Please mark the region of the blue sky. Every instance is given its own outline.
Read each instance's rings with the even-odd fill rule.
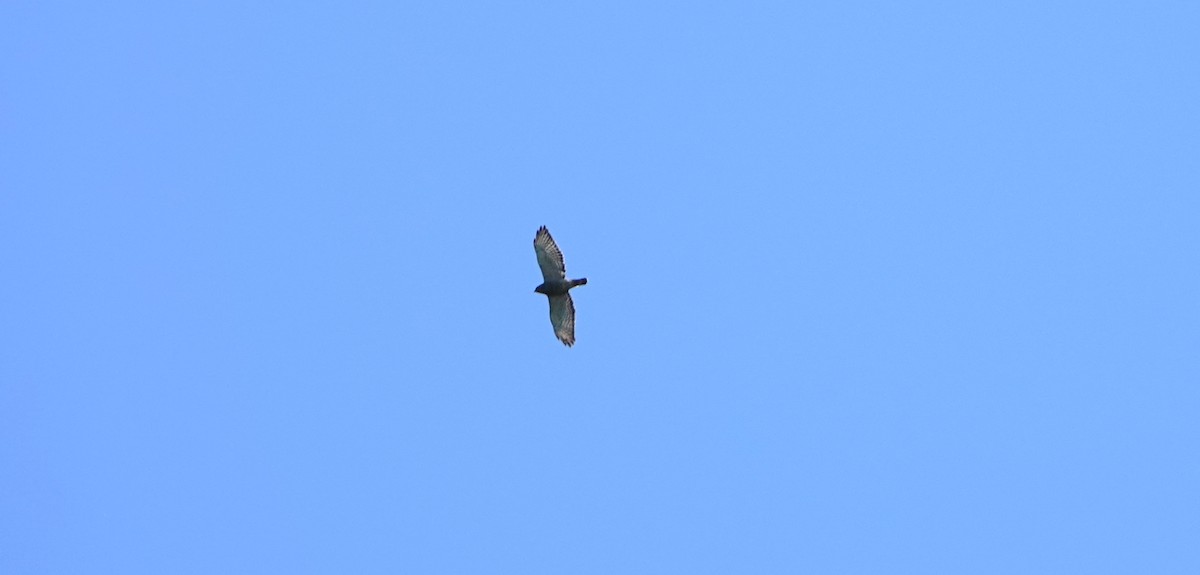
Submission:
[[[908,2],[553,3],[357,2],[273,6],[214,2],[5,2],[0,13],[0,573],[1200,573],[1200,271],[1200,9],[1188,2]],[[531,243],[537,226],[548,225],[565,252],[569,275],[591,280],[576,292],[578,345],[568,350],[553,338]]]

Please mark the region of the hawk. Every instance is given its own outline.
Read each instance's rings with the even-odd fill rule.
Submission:
[[[544,281],[535,288],[535,292],[547,295],[549,302],[551,323],[557,338],[570,348],[575,342],[575,310],[569,290],[575,286],[588,284],[586,278],[570,280],[566,278],[564,258],[561,251],[545,226],[540,226],[534,240],[534,248]]]

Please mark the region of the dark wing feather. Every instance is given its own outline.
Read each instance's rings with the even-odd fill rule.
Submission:
[[[549,297],[550,317],[555,334],[559,340],[569,347],[575,343],[575,311],[572,298],[568,293],[564,295]]]
[[[535,252],[537,256],[538,263],[545,281],[562,280],[565,276],[565,262],[561,251],[545,226],[541,226],[537,232],[534,242]]]

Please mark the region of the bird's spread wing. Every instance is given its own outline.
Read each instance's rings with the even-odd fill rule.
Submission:
[[[534,242],[535,250],[539,266],[543,275],[544,281],[551,281],[565,278],[565,265],[563,255],[546,227],[542,225],[537,232]]]
[[[573,346],[575,339],[575,311],[572,298],[568,293],[564,295],[549,297],[550,315],[552,326],[558,339],[568,346]]]

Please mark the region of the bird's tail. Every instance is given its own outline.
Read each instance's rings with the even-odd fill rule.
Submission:
[[[587,278],[582,278],[578,279],[572,280],[572,287],[582,285],[586,285],[588,282]]]

